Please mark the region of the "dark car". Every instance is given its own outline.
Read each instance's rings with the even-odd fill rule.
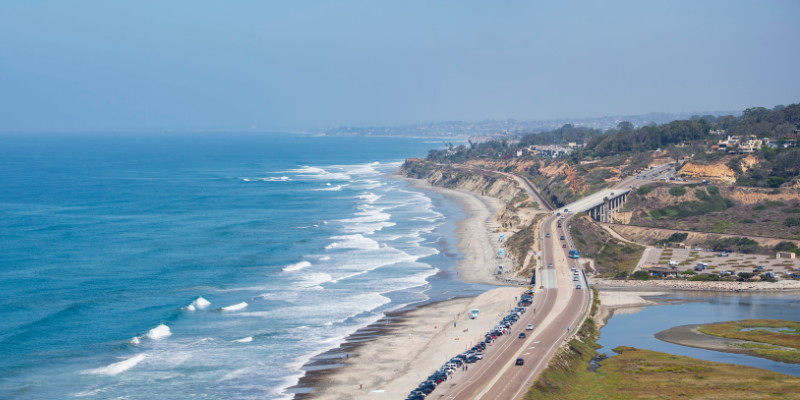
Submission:
[[[515,364],[518,365],[524,365],[524,359],[522,358],[517,358]]]
[[[476,357],[470,357],[465,361],[468,363],[474,363],[478,361],[479,359]]]
[[[522,331],[519,335],[519,338],[526,338],[526,334],[523,332]]]

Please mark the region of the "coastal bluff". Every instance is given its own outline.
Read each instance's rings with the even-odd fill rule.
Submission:
[[[505,205],[498,212],[495,218],[504,228],[512,228],[520,223],[521,219],[516,210],[515,204],[528,200],[528,195],[516,180],[506,175],[484,170],[458,168],[448,165],[435,163],[424,159],[416,158],[408,158],[403,164],[396,174],[414,179],[424,179],[433,186],[448,189],[466,191],[495,198]]]

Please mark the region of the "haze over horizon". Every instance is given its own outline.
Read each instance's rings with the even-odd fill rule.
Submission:
[[[297,130],[341,125],[374,126],[414,124],[437,121],[538,120],[739,109],[797,103],[800,84],[796,71],[800,64],[799,27],[800,3],[791,1],[755,2],[575,2],[557,4],[517,2],[502,5],[455,2],[326,2],[279,4],[250,1],[231,4],[179,1],[168,3],[146,1],[133,3],[20,1],[11,0],[0,5],[0,132]]]

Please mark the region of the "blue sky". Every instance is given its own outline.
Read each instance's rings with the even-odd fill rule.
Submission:
[[[339,125],[390,125],[449,120],[536,119],[711,110],[731,110],[800,102],[800,1],[468,2],[392,1],[282,2],[254,1],[4,1],[0,3],[0,131],[225,131],[252,130],[292,130]]]

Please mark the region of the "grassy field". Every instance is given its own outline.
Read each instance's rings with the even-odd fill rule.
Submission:
[[[747,350],[754,355],[777,361],[792,363],[800,363],[800,322],[781,320],[743,320],[704,325],[699,327],[698,331],[709,335],[734,339],[745,340],[753,342],[764,343],[763,345],[753,344],[744,344],[739,347]],[[752,329],[755,328],[768,328],[766,329],[759,329],[743,331],[745,329]]]
[[[576,247],[584,258],[593,258],[598,271],[604,277],[612,277],[622,274],[626,276],[632,272],[641,258],[644,251],[644,247],[623,242],[612,237],[599,226],[586,216],[572,219],[570,231]]]
[[[574,371],[571,381],[556,391],[531,390],[526,398],[530,400],[561,399],[569,400],[612,399],[800,399],[800,378],[751,367],[705,361],[693,358],[627,347],[619,347],[613,350],[622,354],[603,360],[595,373],[584,367]]]

